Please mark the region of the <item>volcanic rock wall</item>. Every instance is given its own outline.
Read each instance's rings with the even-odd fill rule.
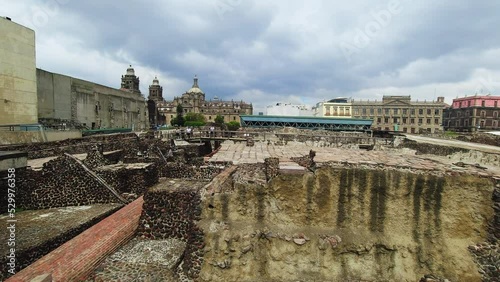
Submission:
[[[265,185],[265,174],[256,170],[251,175],[239,169],[232,177],[232,190],[217,194],[208,194],[203,201],[202,219],[199,224],[205,232],[205,257],[199,281],[416,281],[428,273],[455,281],[481,281],[481,275],[468,248],[470,242],[482,242],[488,237],[488,225],[494,217],[492,194],[494,185],[490,179],[466,175],[449,176],[414,173],[403,170],[387,170],[371,168],[344,168],[320,167],[314,173],[294,174],[281,174]],[[253,179],[250,183],[244,179]]]
[[[120,164],[104,166],[95,169],[96,174],[103,178],[108,184],[115,188],[118,193],[123,194],[123,193],[134,194],[137,196],[144,194],[148,188],[159,182],[159,172],[156,163],[136,163],[134,164]]]
[[[186,186],[179,186],[181,187],[159,188],[155,187],[149,190],[144,196],[144,201],[143,210],[136,235],[142,238],[157,239],[177,238],[186,242],[186,248],[182,262],[182,272],[190,278],[197,278],[203,262],[204,235],[202,230],[197,226],[196,222],[199,218],[201,213],[201,201],[199,192],[197,188]]]
[[[25,209],[42,209],[47,208],[69,206],[90,205],[96,203],[119,203],[118,199],[98,181],[90,176],[75,160],[67,156],[63,156],[45,163],[42,170],[38,171],[30,170],[27,171],[27,181],[18,189],[19,197],[19,206]]]
[[[161,168],[162,176],[169,178],[187,179],[196,180],[210,180],[222,171],[224,167],[211,165],[201,166],[197,166],[176,162],[162,164]]]

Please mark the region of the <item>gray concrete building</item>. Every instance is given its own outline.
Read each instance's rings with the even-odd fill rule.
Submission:
[[[0,17],[0,125],[27,124],[35,124],[38,122],[37,117],[37,96],[35,46],[35,32],[28,28],[13,22],[7,18]]]
[[[131,128],[135,130],[140,130],[148,128],[148,115],[146,102],[134,81],[138,81],[131,67],[127,70],[126,81],[132,81],[129,88],[124,88],[122,83],[122,89],[116,89],[80,79],[37,69],[38,107],[40,124],[59,126],[63,124],[70,127],[94,129],[115,128]]]

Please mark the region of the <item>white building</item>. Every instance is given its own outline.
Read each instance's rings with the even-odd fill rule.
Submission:
[[[266,115],[279,116],[313,116],[313,112],[310,106],[305,105],[301,105],[286,103],[276,103],[275,105],[271,105],[267,106],[266,111]]]

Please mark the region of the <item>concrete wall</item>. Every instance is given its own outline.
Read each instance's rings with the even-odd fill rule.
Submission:
[[[0,18],[0,113],[0,124],[30,124],[37,123],[37,106],[35,60],[35,35],[34,31],[4,18]]]
[[[108,87],[91,82],[59,74],[49,72],[41,69],[37,69],[37,75],[39,118],[44,119],[48,119],[65,120],[80,123],[90,128],[133,128],[137,130],[148,128],[147,106],[142,95]]]

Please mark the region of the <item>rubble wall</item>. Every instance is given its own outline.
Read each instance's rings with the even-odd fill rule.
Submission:
[[[263,167],[252,172],[239,170],[232,177],[232,187],[220,193],[208,194],[204,200],[200,225],[205,233],[205,249],[204,262],[200,275],[200,281],[415,281],[429,273],[455,281],[482,281],[481,273],[468,249],[470,243],[486,241],[494,216],[492,193],[495,185],[491,179],[467,175],[444,176],[414,173],[402,170],[321,167],[312,172],[297,174],[280,174],[267,183]]]
[[[18,203],[20,208],[27,209],[43,209],[57,207],[88,205],[99,203],[121,203],[116,197],[98,181],[90,176],[79,164],[69,157],[65,156],[61,156],[44,164],[43,169],[38,171],[31,170],[27,170],[26,180],[22,185],[18,186]]]
[[[150,189],[144,196],[144,201],[143,210],[137,231],[137,236],[150,239],[162,239],[175,238],[186,242],[186,248],[182,262],[182,271],[187,277],[196,278],[201,268],[203,260],[204,235],[202,230],[198,227],[196,223],[201,213],[201,200],[199,192],[195,189],[190,189],[188,186],[183,188],[170,190],[162,189]]]

